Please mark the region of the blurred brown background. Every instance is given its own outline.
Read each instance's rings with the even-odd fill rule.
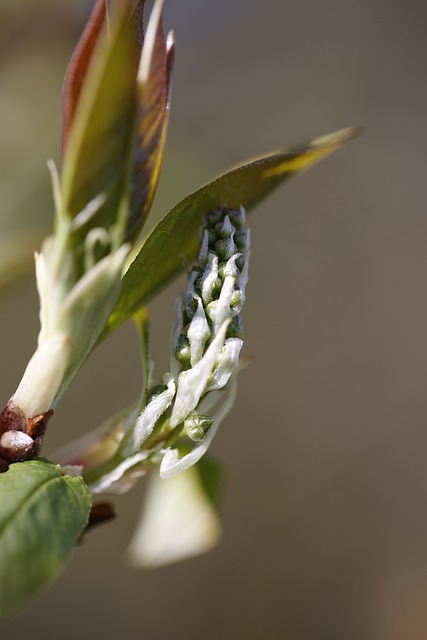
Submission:
[[[426,55],[427,4],[422,0],[262,0],[169,0],[166,23],[177,31],[177,57],[169,143],[155,211],[160,215],[186,193],[237,161],[352,124],[365,125],[366,135],[271,197],[251,218],[253,252],[245,320],[245,351],[255,362],[242,374],[237,405],[223,426],[212,448],[227,465],[227,485],[222,507],[224,538],[212,554],[154,572],[137,572],[125,567],[122,556],[140,509],[143,483],[117,502],[119,520],[92,533],[75,554],[65,574],[33,604],[4,623],[1,635],[9,640],[87,638],[244,640],[425,640],[427,636],[427,251],[425,152],[427,106]],[[52,209],[45,159],[59,157],[61,84],[65,67],[90,5],[86,0],[0,0],[0,259],[15,260],[14,269],[21,269],[18,247],[29,255],[49,228]],[[137,346],[131,326],[124,327],[94,354],[64,399],[50,427],[46,453],[132,401],[140,386]],[[35,344],[38,328],[36,295],[32,275],[20,285],[6,288],[0,309],[2,403],[13,393]],[[175,296],[182,282],[168,289],[152,306],[154,351],[160,372],[167,361],[166,347]]]

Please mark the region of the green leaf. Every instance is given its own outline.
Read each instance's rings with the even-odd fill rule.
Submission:
[[[81,477],[62,476],[60,467],[42,459],[36,459],[11,465],[8,470],[0,475],[0,615],[4,615],[22,603],[58,574],[64,566],[87,523],[91,502],[91,496]]]
[[[110,23],[105,23],[92,46],[90,61],[84,69],[84,81],[75,98],[77,102],[71,117],[72,125],[69,131],[62,176],[62,214],[73,219],[91,202],[102,193],[107,197],[107,202],[87,221],[83,223],[83,233],[93,226],[107,227],[114,223],[126,164],[126,155],[132,128],[132,117],[134,109],[135,85],[138,57],[135,28],[131,16],[133,3],[129,0],[114,3]]]
[[[218,506],[222,491],[224,482],[225,469],[223,464],[218,460],[209,454],[205,454],[196,464],[200,477],[201,482],[205,492],[212,502],[213,506]]]
[[[191,263],[197,255],[198,247],[198,233],[203,214],[208,210],[224,205],[235,207],[242,205],[249,211],[283,182],[305,170],[340,147],[346,142],[356,136],[359,131],[350,128],[319,138],[308,144],[288,153],[278,153],[260,158],[254,161],[231,170],[187,197],[174,207],[154,229],[146,239],[135,259],[130,265],[123,279],[121,293],[102,336],[108,335],[136,312],[141,306],[145,304],[182,270],[182,254]]]

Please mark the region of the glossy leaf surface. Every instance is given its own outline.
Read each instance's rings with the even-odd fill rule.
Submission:
[[[78,539],[87,523],[91,501],[89,492],[81,477],[63,476],[58,466],[41,459],[36,459],[31,461],[13,464],[7,472],[0,474],[0,615],[4,615],[33,595],[45,584],[57,575],[66,563]]]

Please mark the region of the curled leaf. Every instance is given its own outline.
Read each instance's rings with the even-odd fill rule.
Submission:
[[[106,18],[106,0],[97,0],[80,40],[76,47],[68,67],[64,81],[63,98],[63,152],[65,153],[72,124],[82,88],[94,50]]]
[[[151,207],[159,178],[166,138],[169,111],[170,93],[170,79],[172,70],[174,50],[174,42],[172,33],[165,39],[162,21],[164,0],[157,0],[153,8],[147,28],[137,77],[136,96],[136,108],[134,118],[134,132],[129,157],[129,185],[122,204],[127,221],[126,239],[133,239],[139,232]]]
[[[90,31],[90,59],[79,58],[78,73],[70,76],[68,83],[69,104],[66,134],[67,144],[62,176],[62,211],[65,216],[73,218],[101,193],[107,193],[107,201],[91,219],[91,226],[102,226],[106,228],[115,222],[125,168],[134,108],[135,84],[137,65],[135,50],[137,46],[135,28],[131,18],[132,0],[123,0],[114,4],[109,29],[104,20],[97,22],[97,31]],[[76,78],[83,80],[80,88]]]

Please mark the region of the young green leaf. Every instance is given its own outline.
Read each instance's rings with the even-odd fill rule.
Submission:
[[[91,502],[89,491],[81,478],[62,475],[60,467],[42,459],[35,459],[30,461],[11,465],[5,473],[0,474],[0,615],[5,615],[26,600],[57,575],[65,565],[78,539],[87,523]]]
[[[248,211],[286,180],[300,173],[339,148],[346,142],[356,136],[359,131],[349,128],[317,139],[307,145],[287,153],[278,153],[260,158],[252,162],[235,168],[214,180],[184,199],[169,212],[146,239],[135,259],[130,265],[123,279],[121,292],[102,337],[108,335],[130,317],[180,272],[182,268],[182,254],[191,263],[197,254],[198,246],[198,233],[203,213],[220,206],[238,207],[242,206]]]
[[[96,39],[87,69],[84,69],[84,83],[74,99],[78,99],[72,119],[64,161],[62,180],[62,209],[65,216],[75,218],[91,202],[102,193],[107,198],[106,202],[91,220],[91,226],[107,227],[115,221],[118,202],[126,164],[126,153],[132,128],[131,124],[135,100],[135,82],[138,58],[135,51],[137,47],[137,36],[131,16],[132,12],[132,0],[123,0],[114,4],[109,28],[105,23]]]

